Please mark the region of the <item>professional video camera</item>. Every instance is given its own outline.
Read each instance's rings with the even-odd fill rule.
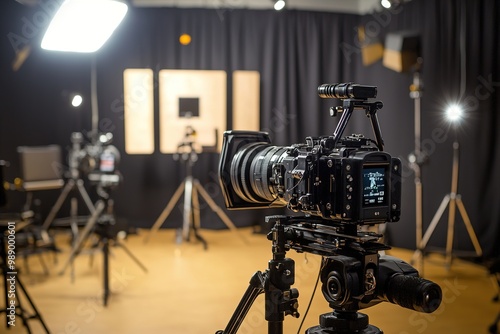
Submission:
[[[71,137],[72,147],[68,154],[69,166],[69,170],[71,178],[76,179],[80,178],[80,173],[86,174],[90,182],[105,187],[110,187],[118,185],[120,181],[120,176],[117,170],[118,165],[120,161],[120,153],[116,147],[111,144],[113,137],[112,133],[107,133],[99,135],[98,140],[94,142],[84,143],[84,138],[82,133],[74,132]]]
[[[219,170],[226,206],[230,209],[259,208],[281,206],[285,205],[291,210],[322,217],[330,220],[358,224],[367,224],[398,221],[400,216],[401,190],[401,161],[384,152],[376,112],[382,105],[381,101],[371,102],[366,99],[376,96],[376,87],[351,84],[321,85],[318,92],[322,98],[332,97],[344,99],[344,107],[334,110],[344,112],[333,136],[308,137],[305,144],[296,144],[286,147],[272,146],[268,134],[263,132],[228,131],[224,133],[224,141]],[[376,147],[370,146],[373,141],[361,135],[354,135],[340,138],[354,109],[364,109],[371,120],[376,137]]]
[[[320,316],[320,325],[307,329],[306,334],[359,333],[382,333],[379,329],[368,324],[368,317],[358,310],[386,301],[417,311],[430,313],[437,309],[443,293],[437,284],[419,277],[416,269],[399,259],[378,254],[391,248],[378,241],[383,235],[357,228],[362,225],[399,221],[401,211],[401,161],[385,152],[376,112],[384,106],[382,102],[368,100],[376,97],[377,87],[347,83],[325,84],[318,87],[319,96],[323,98],[337,98],[342,100],[342,106],[330,109],[331,116],[343,113],[332,136],[307,137],[305,144],[295,144],[287,147],[273,146],[266,132],[225,131],[219,169],[219,177],[227,209],[263,208],[285,206],[296,212],[303,212],[304,216],[269,216],[266,221],[275,224],[268,236],[272,243],[273,256],[265,273],[257,272],[250,281],[250,285],[225,330],[216,333],[221,334],[235,334],[258,293],[266,293],[266,319],[269,324],[269,333],[282,333],[284,315],[298,316],[297,289],[291,287],[294,282],[294,260],[285,257],[286,251],[293,249],[299,252],[307,252],[323,256],[320,276],[323,284],[322,293],[334,311]],[[364,110],[371,123],[376,140],[367,139],[362,135],[341,137],[354,110]]]

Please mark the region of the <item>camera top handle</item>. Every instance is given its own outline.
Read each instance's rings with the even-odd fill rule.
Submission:
[[[367,101],[367,99],[376,97],[377,91],[377,86],[366,86],[350,83],[343,83],[339,84],[323,84],[318,87],[318,95],[322,98],[337,98],[342,100],[343,105],[330,109],[330,116],[335,117],[339,111],[343,114],[333,134],[333,142],[330,142],[330,148],[336,147],[349,121],[353,111],[356,109],[361,109],[365,110],[366,116],[370,119],[372,127],[376,140],[377,148],[383,152],[384,144],[376,112],[383,107],[382,101]]]

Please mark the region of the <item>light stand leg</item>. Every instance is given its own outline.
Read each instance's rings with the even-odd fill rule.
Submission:
[[[194,234],[197,240],[198,240],[203,243],[204,250],[207,250],[208,246],[207,242],[201,236],[198,232],[198,230],[201,226],[200,211],[200,207],[197,188],[197,184],[198,184],[196,179],[194,179],[194,186],[192,189],[192,226]]]
[[[75,182],[73,179],[69,179],[62,191],[56,202],[50,211],[42,225],[42,229],[46,231],[47,231],[50,226],[56,215],[60,209],[70,191],[72,190],[75,184]]]
[[[91,231],[94,227],[98,219],[105,208],[105,204],[103,200],[99,200],[96,205],[96,210],[89,219],[86,224],[84,229],[78,236],[78,238],[73,247],[69,257],[59,274],[63,275],[69,265],[73,263],[74,259],[80,250],[83,244],[88,237]]]
[[[189,233],[190,225],[192,218],[192,205],[193,183],[193,179],[191,176],[187,176],[185,180],[184,196],[183,215],[183,220],[182,235],[184,240],[189,241]]]
[[[448,270],[451,268],[453,248],[454,233],[455,225],[456,202],[456,194],[451,194],[449,205],[448,226],[447,231],[446,254],[446,265]]]
[[[425,160],[425,156],[421,149],[421,100],[423,83],[420,74],[420,70],[424,61],[420,57],[417,61],[415,69],[413,73],[413,81],[410,87],[410,96],[414,101],[414,151],[412,155],[410,155],[410,162],[412,158],[411,167],[414,172],[415,194],[416,211],[415,212],[416,234],[416,247],[417,249],[411,261],[415,261],[417,257],[420,260],[419,267],[423,273],[423,249],[421,248],[423,231],[423,196],[422,185],[421,166]]]
[[[475,233],[469,217],[467,213],[464,205],[461,199],[461,195],[457,195],[456,202],[457,202],[457,206],[468,232],[470,238],[472,242],[476,252],[477,256],[482,256],[482,249],[480,245],[479,241]]]
[[[145,237],[144,242],[147,243],[151,235],[152,234],[157,232],[170,214],[176,204],[180,198],[184,190],[185,185],[185,181],[183,181],[179,186],[169,202],[165,208],[155,222],[150,231],[148,235]]]
[[[244,243],[248,245],[248,242],[239,232],[234,224],[221,208],[217,205],[201,185],[199,181],[195,179],[194,182],[195,187],[200,194],[210,207],[212,211],[216,213],[229,229],[237,234]]]
[[[146,273],[148,272],[147,268],[145,267],[143,263],[141,263],[137,257],[123,244],[117,240],[116,242],[115,240],[115,245],[122,248],[129,257]]]
[[[451,192],[444,197],[425,234],[420,244],[419,249],[413,254],[412,261],[414,261],[417,255],[423,257],[423,252],[425,249],[429,240],[433,233],[447,207],[449,211],[448,216],[447,237],[446,242],[445,261],[448,271],[451,267],[453,256],[453,248],[454,234],[456,215],[456,211],[457,205],[470,238],[473,244],[477,256],[482,256],[482,250],[467,213],[458,191],[459,161],[459,144],[456,140],[453,144],[453,158],[452,173]]]
[[[78,189],[80,194],[86,205],[90,213],[93,214],[95,210],[94,204],[93,204],[91,199],[86,190],[84,186],[84,184],[83,180],[79,179],[78,179],[76,183]]]

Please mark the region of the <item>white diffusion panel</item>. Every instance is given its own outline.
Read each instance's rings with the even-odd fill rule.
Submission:
[[[245,130],[260,131],[260,75],[258,71],[233,71],[233,97],[232,130]]]
[[[125,138],[125,150],[127,154],[152,154],[154,151],[154,110],[153,87],[153,71],[150,69],[126,69],[124,72],[124,116]]]
[[[195,140],[197,152],[204,146],[213,146],[217,144],[217,151],[220,152],[223,132],[226,128],[226,101],[227,97],[226,86],[227,79],[225,71],[199,70],[160,70],[159,75],[160,149],[161,153],[177,153],[178,145],[186,139],[187,128],[192,127],[196,132]],[[216,129],[218,136],[216,141]]]

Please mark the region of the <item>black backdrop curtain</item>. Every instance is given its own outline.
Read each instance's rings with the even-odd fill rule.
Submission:
[[[413,149],[413,102],[407,94],[412,75],[393,72],[378,63],[366,67],[361,64],[361,49],[357,40],[357,28],[361,23],[368,29],[369,37],[383,40],[387,32],[406,30],[418,31],[422,39],[424,92],[422,111],[422,139],[430,160],[423,168],[424,200],[424,222],[427,226],[445,194],[450,191],[452,142],[455,134],[441,116],[447,101],[460,99],[467,105],[468,115],[456,133],[461,144],[460,193],[487,255],[499,254],[500,226],[500,177],[496,171],[500,169],[500,153],[495,132],[499,125],[500,104],[497,91],[500,82],[498,65],[500,38],[496,23],[500,17],[500,4],[494,0],[470,0],[450,1],[414,0],[398,10],[375,13],[362,16],[289,10],[282,12],[228,8],[196,9],[162,8],[132,8],[123,23],[96,56],[97,62],[100,130],[113,132],[116,146],[123,152],[120,167],[125,181],[114,194],[117,214],[136,226],[147,227],[152,225],[183,177],[183,169],[168,155],[159,154],[131,156],[124,154],[123,112],[123,70],[127,68],[152,68],[157,76],[160,69],[223,69],[230,75],[235,70],[258,70],[261,75],[261,127],[270,133],[276,145],[286,145],[303,141],[306,136],[332,133],[337,120],[329,117],[328,108],[339,102],[318,99],[316,92],[318,84],[349,81],[378,86],[378,98],[385,103],[379,115],[387,152],[404,160],[402,221],[389,226],[392,245],[411,248],[415,247],[415,201],[413,179],[406,157]],[[2,73],[2,110],[0,114],[0,158],[10,160],[13,166],[7,170],[7,178],[18,176],[15,146],[56,143],[68,147],[71,132],[90,129],[90,106],[85,104],[79,114],[71,114],[61,96],[64,91],[80,90],[89,93],[91,56],[45,52],[38,47],[44,28],[40,19],[43,8],[28,9],[12,1],[2,1],[1,10],[2,51],[0,64]],[[216,176],[218,157],[214,154],[202,154],[194,172],[219,205],[223,204]],[[10,67],[16,49],[25,41],[33,42],[32,53],[20,70],[14,73]],[[230,216],[238,226],[258,223],[267,212],[253,211],[249,213],[229,212]],[[369,125],[364,116],[355,115],[346,133],[356,132],[371,136]],[[467,234],[457,214],[457,248],[472,249]],[[203,227],[219,228],[224,226],[208,208],[203,208]],[[446,218],[431,239],[432,245],[444,246]],[[48,211],[56,193],[43,198],[41,213]],[[180,210],[174,210],[172,221],[164,225],[169,227],[178,226],[181,219]],[[180,45],[178,39],[182,33],[189,33],[194,40],[187,46]],[[158,87],[155,87],[155,129],[158,134]],[[20,194],[10,194],[11,208],[22,201]],[[13,34],[23,37],[18,44],[12,42]],[[464,79],[466,91],[459,94]],[[25,28],[29,22],[36,29]],[[465,71],[460,70],[465,58]],[[232,107],[228,97],[228,111]]]

